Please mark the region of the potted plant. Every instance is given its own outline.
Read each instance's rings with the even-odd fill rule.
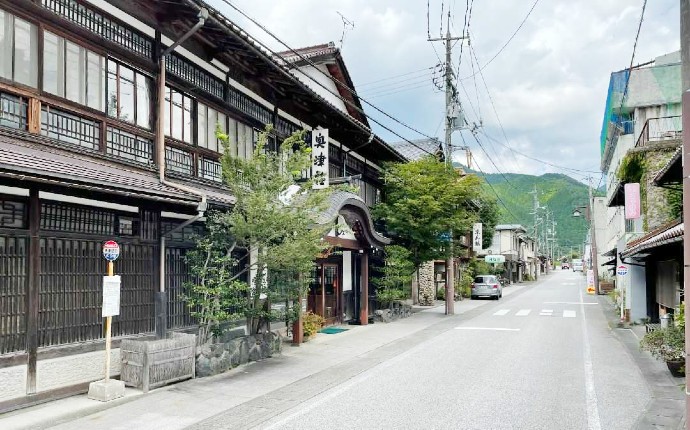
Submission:
[[[649,351],[653,357],[665,361],[669,369],[674,376],[685,376],[685,337],[684,328],[672,324],[667,327],[657,329],[646,334],[640,342],[641,349]]]

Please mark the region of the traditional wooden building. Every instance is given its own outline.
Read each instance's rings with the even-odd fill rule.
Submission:
[[[381,186],[377,173],[381,161],[404,160],[401,155],[372,133],[360,109],[343,110],[305,84],[294,72],[296,65],[279,59],[220,13],[199,0],[158,1],[150,0],[0,0],[0,382],[0,410],[85,390],[89,382],[102,377],[103,326],[101,315],[101,278],[107,267],[100,250],[104,240],[115,239],[123,249],[114,270],[122,276],[121,312],[114,320],[113,374],[119,371],[118,341],[124,338],[193,327],[194,323],[181,296],[183,282],[189,277],[183,258],[193,232],[203,229],[203,216],[208,207],[229,208],[234,200],[221,183],[221,146],[214,135],[216,123],[230,136],[232,155],[250,158],[264,124],[274,124],[278,141],[297,129],[329,128],[331,177],[359,175],[360,195],[337,195],[322,222],[345,222],[354,234],[346,238],[336,234],[329,238],[351,257],[348,261],[332,256],[321,262],[322,280],[332,276],[329,261],[335,261],[338,286],[349,276],[353,300],[346,299],[341,287],[335,320],[368,318],[367,257],[386,240],[375,232],[368,207],[379,198]],[[323,281],[321,291],[333,289]],[[321,312],[326,312],[323,294]]]

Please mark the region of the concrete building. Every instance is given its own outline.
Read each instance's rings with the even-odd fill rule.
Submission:
[[[682,124],[681,117],[680,52],[658,56],[652,63],[612,73],[610,81],[601,134],[601,168],[606,176],[606,210],[595,203],[594,214],[595,221],[602,218],[602,212],[606,213],[605,233],[600,256],[615,280],[616,288],[624,299],[621,305],[622,315],[634,321],[658,317],[660,307],[667,308],[669,304],[659,305],[658,296],[652,285],[648,288],[644,262],[632,261],[622,258],[632,241],[665,224],[668,220],[665,192],[653,184],[654,177],[667,163],[681,143]],[[626,183],[640,183],[642,212],[639,218],[626,220],[624,210]],[[616,274],[615,267],[625,265],[628,269],[625,275]]]

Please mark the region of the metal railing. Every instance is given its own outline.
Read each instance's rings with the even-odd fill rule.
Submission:
[[[677,140],[682,138],[682,116],[666,116],[668,117],[652,118],[647,119],[641,131],[636,143],[636,147],[643,147],[652,142],[656,142],[668,140]]]

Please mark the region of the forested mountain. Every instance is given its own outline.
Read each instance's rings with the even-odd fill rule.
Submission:
[[[571,215],[575,207],[587,205],[588,190],[586,185],[566,175],[549,173],[539,176],[509,173],[503,174],[483,174],[479,172],[472,172],[480,176],[485,176],[487,180],[493,187],[500,198],[506,204],[508,211],[499,201],[500,215],[500,222],[505,224],[518,223],[527,228],[529,233],[533,236],[534,215],[532,214],[534,206],[533,194],[529,194],[536,186],[540,206],[548,208],[553,214],[556,224],[556,236],[557,242],[564,250],[572,246],[581,249],[587,230],[587,223],[584,217],[576,218]],[[494,195],[489,186],[485,183],[485,187],[490,195]]]

